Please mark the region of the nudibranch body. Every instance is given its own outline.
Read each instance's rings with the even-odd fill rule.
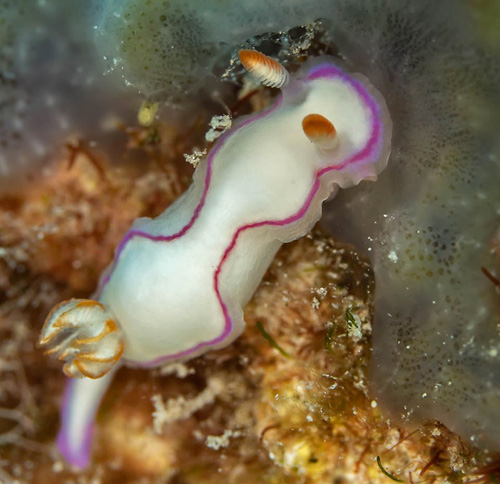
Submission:
[[[198,165],[189,190],[156,219],[142,218],[136,221],[118,246],[112,263],[102,276],[96,295],[99,302],[73,300],[59,304],[49,316],[42,332],[41,344],[48,344],[65,364],[65,374],[82,378],[71,381],[66,392],[59,443],[60,450],[70,463],[83,468],[88,462],[93,418],[122,353],[124,362],[135,366],[152,367],[168,361],[185,360],[227,345],[240,335],[244,327],[243,308],[252,295],[281,244],[304,236],[321,217],[321,204],[339,188],[353,186],[365,179],[374,180],[386,166],[390,150],[391,123],[383,98],[362,76],[346,74],[327,57],[307,65],[289,80],[286,71],[276,76],[283,92],[271,108],[257,115],[240,119],[217,141],[205,161]],[[250,71],[255,77],[270,76],[265,71],[265,56],[261,56],[264,71]],[[248,50],[240,53],[243,64]]]

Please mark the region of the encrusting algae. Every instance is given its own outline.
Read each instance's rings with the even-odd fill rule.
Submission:
[[[136,216],[157,214],[186,188],[186,163],[178,162],[185,147],[166,127],[156,123],[150,127],[127,130],[130,149],[141,146],[153,161],[140,175],[133,166],[119,168],[106,162],[82,143],[71,143],[65,158],[47,178],[39,179],[37,186],[0,201],[1,236],[0,371],[2,375],[0,421],[0,482],[63,483],[187,483],[220,482],[318,483],[451,482],[494,482],[494,462],[489,469],[477,470],[490,462],[437,422],[418,428],[400,429],[382,415],[367,386],[371,342],[374,282],[371,267],[351,246],[339,244],[318,229],[303,239],[283,246],[246,310],[247,327],[242,337],[228,347],[183,364],[172,365],[148,372],[121,368],[99,412],[91,469],[75,474],[58,457],[54,445],[63,380],[59,364],[44,358],[34,345],[43,319],[54,302],[72,296],[86,296],[94,289],[99,273],[112,257],[115,244]],[[140,143],[154,131],[156,138],[145,145]]]

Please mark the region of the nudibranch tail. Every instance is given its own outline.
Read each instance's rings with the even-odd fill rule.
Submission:
[[[123,336],[121,332],[105,307],[98,302],[90,300],[74,299],[68,301],[63,301],[55,307],[48,316],[42,329],[38,345],[47,347],[46,354],[56,355],[58,359],[65,362],[63,370],[68,377],[77,378],[87,377],[93,379],[100,378],[110,371],[121,357],[124,349]]]
[[[336,130],[333,124],[325,117],[319,114],[310,114],[303,118],[302,123],[302,129],[309,140],[321,149],[330,150],[334,149],[338,143],[338,139]]]
[[[290,77],[288,71],[280,63],[268,56],[253,50],[243,49],[238,52],[239,60],[252,77],[265,86],[276,88],[281,88],[289,82]]]
[[[90,464],[91,447],[95,417],[102,399],[113,378],[116,367],[102,378],[96,379],[70,379],[67,383],[64,396],[61,427],[57,439],[57,446],[64,459],[71,465],[79,469],[84,469]]]

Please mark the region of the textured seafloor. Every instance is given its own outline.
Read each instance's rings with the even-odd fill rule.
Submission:
[[[390,482],[376,461],[378,455],[383,468],[395,478],[410,482],[469,482],[486,476],[487,457],[467,447],[458,437],[436,422],[420,427],[401,429],[383,416],[367,385],[367,371],[371,352],[373,280],[370,264],[351,247],[336,242],[318,230],[282,249],[246,310],[247,330],[233,345],[185,364],[152,371],[121,369],[99,413],[92,467],[83,473],[74,473],[59,459],[54,444],[64,377],[57,362],[46,359],[34,345],[44,317],[53,303],[66,297],[91,293],[101,269],[107,264],[120,237],[135,216],[157,213],[178,196],[188,183],[178,158],[185,147],[169,127],[157,124],[152,127],[128,131],[130,149],[139,149],[156,161],[140,169],[115,167],[83,145],[67,150],[67,157],[59,162],[50,176],[39,180],[37,186],[0,201],[1,238],[0,289],[0,370],[2,378],[0,397],[0,482],[43,483],[94,483],[311,482]]]
[[[374,254],[379,299],[374,320],[374,279],[371,266],[353,247],[340,244],[319,231],[282,249],[246,310],[247,330],[232,346],[181,365],[154,371],[122,369],[100,409],[91,469],[76,474],[61,461],[54,445],[64,380],[59,363],[45,358],[35,345],[44,317],[55,303],[71,297],[88,297],[131,221],[139,216],[156,216],[189,185],[190,169],[181,156],[203,145],[207,103],[211,112],[225,112],[217,97],[237,88],[212,80],[205,86],[213,98],[187,99],[191,115],[169,113],[169,124],[157,121],[147,128],[130,127],[139,103],[136,91],[119,91],[112,77],[104,77],[79,10],[69,3],[0,0],[0,28],[0,163],[2,195],[0,199],[0,483],[71,483],[336,482],[500,482],[500,465],[497,456],[472,449],[437,421],[418,426],[423,419],[441,414],[467,438],[486,428],[490,444],[498,438],[498,284],[494,275],[498,265],[498,145],[499,11],[496,0],[431,1],[389,0],[313,2],[331,21],[298,29],[300,40],[289,43],[296,31],[272,35],[272,29],[297,17],[304,5],[294,0],[288,17],[270,19],[268,34],[245,43],[268,48],[293,66],[309,54],[327,53],[368,76],[385,94],[396,126],[392,162],[377,183],[341,193],[325,211],[324,226]],[[166,40],[145,25],[140,8],[150,5],[146,18],[162,28],[157,2],[102,2],[102,6],[123,7],[144,35],[122,39],[121,17],[111,13],[96,39],[103,49],[118,50],[116,71],[154,100],[163,98],[155,85],[176,91],[201,87],[219,54],[227,60],[234,45],[250,37],[270,14],[256,1],[243,17],[235,6],[222,23],[213,12],[204,19],[220,26],[214,41],[211,31],[193,30],[192,17],[172,17],[179,34],[170,53],[178,63],[176,71],[155,57],[155,42]],[[272,94],[245,86],[247,96],[234,105],[243,113],[260,110]],[[461,332],[459,348],[448,344],[456,370],[453,376],[435,329],[450,338]],[[414,418],[413,428],[387,419],[382,403]],[[371,378],[368,371],[373,331],[379,371]],[[27,172],[32,183],[20,187],[12,182]],[[239,78],[237,64],[228,67],[229,78]],[[440,269],[452,285],[446,294]],[[392,307],[401,308],[396,317],[386,318]],[[143,60],[156,68],[147,76]],[[438,390],[450,380],[456,387]],[[210,50],[196,50],[205,40]],[[187,2],[171,2],[183,10]]]

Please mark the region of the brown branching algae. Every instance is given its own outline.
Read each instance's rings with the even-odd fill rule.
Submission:
[[[0,201],[0,483],[91,482],[198,483],[209,482],[268,483],[379,482],[499,482],[500,345],[498,310],[499,202],[498,189],[500,73],[499,13],[496,1],[335,0],[256,2],[104,1],[85,5],[75,1],[0,2],[0,160],[2,195]],[[63,299],[90,297],[121,238],[136,217],[158,215],[187,189],[192,170],[183,158],[202,168],[210,154],[211,143],[230,131],[240,116],[271,105],[274,97],[245,76],[236,56],[239,49],[261,50],[281,63],[293,75],[326,53],[346,72],[360,72],[384,96],[394,125],[389,166],[376,183],[364,183],[325,206],[320,228],[281,249],[245,310],[246,330],[233,344],[189,361],[167,365],[148,371],[120,368],[99,410],[90,467],[80,472],[65,464],[55,446],[64,383],[58,362],[45,358],[35,345],[41,326],[51,307]],[[315,142],[332,129],[324,123]],[[277,139],[286,139],[287,133],[272,129]]]

